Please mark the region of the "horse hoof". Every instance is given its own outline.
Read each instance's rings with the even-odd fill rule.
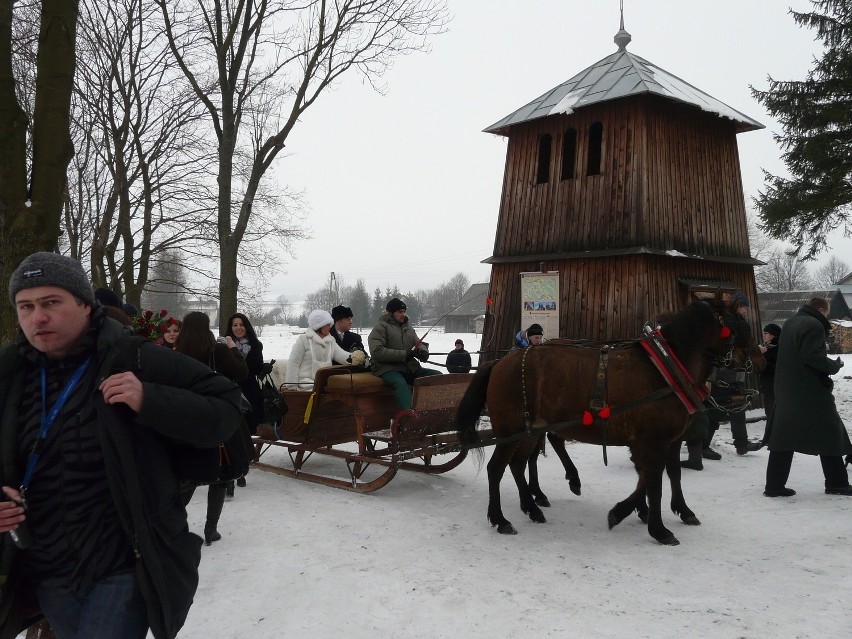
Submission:
[[[536,523],[546,523],[546,519],[542,512],[540,510],[536,511],[531,511],[529,516],[532,521]]]
[[[613,508],[608,514],[607,520],[609,529],[611,529],[617,525],[623,520],[618,517]]]
[[[572,493],[578,496],[582,495],[581,494],[581,483],[579,478],[570,478],[569,481],[569,487]]]
[[[696,526],[701,524],[700,520],[693,514],[685,516],[681,515],[681,520],[688,525],[692,525]]]
[[[669,536],[656,540],[660,543],[664,545],[675,546],[680,544],[679,540],[671,533]]]
[[[497,526],[497,531],[499,534],[510,535],[518,535],[517,530],[513,527],[511,523],[507,522]]]
[[[648,510],[640,511],[637,510],[637,514],[641,521],[646,524],[648,523]]]
[[[535,498],[535,502],[537,506],[544,507],[550,507],[551,505],[547,497],[543,495],[540,496]]]

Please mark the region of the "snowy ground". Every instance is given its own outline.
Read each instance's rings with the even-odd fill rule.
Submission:
[[[790,499],[770,499],[762,496],[767,450],[737,457],[726,425],[715,439],[723,460],[706,463],[703,472],[684,471],[684,494],[703,525],[687,527],[665,507],[664,521],[682,542],[677,548],[658,545],[635,515],[608,531],[607,511],[633,489],[636,477],[625,448],[609,448],[609,466],[603,466],[600,447],[575,444],[568,447],[584,481],[581,498],[570,493],[557,458],[552,454],[540,463],[542,485],[552,501],[546,525],[534,524],[518,510],[516,489],[508,475],[503,484],[504,512],[520,531],[517,536],[499,536],[486,522],[487,480],[472,458],[447,474],[435,476],[400,471],[390,484],[374,494],[355,494],[255,470],[225,509],[219,529],[224,539],[203,550],[200,588],[180,639],[224,639],[250,637],[338,638],[561,637],[832,638],[849,636],[852,587],[849,535],[852,509],[851,498],[825,495],[818,458],[796,455],[788,485],[799,492]],[[847,365],[835,378],[838,407],[847,424],[852,424],[852,356],[844,356]],[[266,358],[286,358],[294,338],[286,328],[269,327],[261,334]],[[199,490],[189,508],[190,526],[200,533],[204,522],[204,490]],[[457,336],[434,332],[428,336],[432,352],[448,352]],[[328,473],[345,472],[340,461],[322,461]],[[469,350],[476,350],[479,340],[473,335],[461,335]],[[762,435],[763,423],[749,425],[752,439]]]

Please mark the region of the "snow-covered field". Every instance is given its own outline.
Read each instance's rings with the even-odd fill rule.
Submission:
[[[706,462],[703,472],[684,471],[683,485],[687,500],[703,525],[688,527],[666,509],[663,520],[682,542],[677,548],[658,545],[635,515],[608,531],[607,511],[635,487],[635,473],[625,448],[609,448],[609,466],[603,466],[600,447],[575,444],[568,448],[582,474],[583,496],[572,495],[554,454],[539,464],[543,487],[552,501],[546,525],[534,524],[517,508],[517,492],[508,473],[503,483],[504,512],[520,532],[517,536],[499,536],[486,522],[487,478],[472,458],[445,475],[432,476],[402,471],[382,490],[364,496],[254,470],[233,501],[227,502],[219,528],[224,539],[203,550],[200,587],[181,639],[304,637],[310,639],[447,638],[451,637],[530,638],[556,637],[835,638],[852,636],[851,498],[825,495],[818,458],[796,455],[788,485],[799,492],[790,499],[770,499],[762,496],[767,450],[737,457],[726,425],[714,442],[724,459]],[[261,335],[266,358],[286,359],[294,337],[285,327],[267,327]],[[852,356],[846,355],[846,366],[835,378],[838,407],[847,424],[852,423]],[[191,528],[202,531],[205,491],[199,490],[189,509]],[[433,353],[450,351],[456,336],[433,331],[427,339]],[[473,335],[461,335],[469,351],[477,350],[479,340]],[[323,460],[331,473],[343,472],[342,463]],[[751,438],[762,435],[763,422],[749,425]]]

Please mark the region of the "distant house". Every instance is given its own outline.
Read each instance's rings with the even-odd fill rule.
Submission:
[[[758,293],[758,303],[760,319],[763,325],[771,322],[783,327],[785,321],[790,318],[813,297],[825,297],[829,302],[830,306],[828,318],[833,325],[831,335],[827,340],[830,353],[852,353],[852,315],[844,294],[838,289],[828,291],[796,291],[765,293]]]
[[[830,307],[828,319],[833,320],[852,320],[852,313],[844,295],[839,289],[826,291],[793,291],[758,293],[758,302],[759,314],[762,325],[769,323],[775,323],[780,326],[797,312],[799,308],[805,304],[813,297],[823,297],[829,301]]]
[[[836,284],[836,288],[846,296],[852,295],[852,272],[851,272],[839,280]]]
[[[447,315],[445,319],[445,333],[482,333],[481,323],[486,311],[486,300],[489,283],[475,283],[462,296],[462,304],[456,309]],[[480,327],[477,332],[477,318],[480,318]]]

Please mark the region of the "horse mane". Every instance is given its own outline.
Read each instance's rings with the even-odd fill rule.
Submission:
[[[694,302],[676,314],[663,314],[667,319],[661,327],[661,332],[666,339],[677,347],[684,348],[697,347],[697,341],[702,337],[701,333],[709,323],[714,321],[714,309],[710,303],[702,300]]]

